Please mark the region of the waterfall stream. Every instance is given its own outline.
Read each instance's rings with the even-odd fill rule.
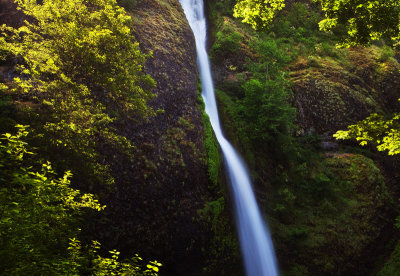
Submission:
[[[195,36],[199,70],[203,89],[202,94],[205,104],[205,111],[209,116],[214,132],[222,150],[226,163],[226,169],[231,183],[234,203],[235,207],[237,228],[247,276],[271,276],[278,275],[278,270],[272,242],[269,232],[263,221],[252,188],[250,178],[243,162],[233,147],[226,139],[223,135],[220,125],[209,61],[206,49],[206,23],[203,0],[179,0],[182,6],[190,26]]]

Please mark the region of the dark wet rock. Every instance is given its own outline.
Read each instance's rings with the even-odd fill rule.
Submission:
[[[326,151],[337,151],[339,147],[338,143],[326,141],[322,141],[324,142],[321,142],[321,148]]]

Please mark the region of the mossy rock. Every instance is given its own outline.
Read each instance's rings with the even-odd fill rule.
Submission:
[[[393,201],[385,185],[383,177],[380,171],[375,165],[372,160],[364,156],[356,154],[336,154],[325,158],[325,173],[330,180],[327,184],[329,188],[329,193],[322,194],[318,200],[307,201],[307,196],[303,195],[292,210],[292,219],[290,224],[281,225],[277,227],[276,220],[274,226],[275,237],[278,242],[278,254],[283,263],[288,275],[366,275],[379,253],[378,249],[381,243],[385,241],[385,234],[391,227],[395,215]],[[300,270],[304,274],[295,274]],[[302,201],[306,203],[301,206]],[[300,194],[296,194],[299,199]]]
[[[116,179],[116,191],[106,199],[106,209],[103,216],[93,223],[99,240],[108,249],[119,248],[123,257],[136,251],[146,258],[156,259],[163,264],[163,273],[170,275],[193,275],[201,272],[205,264],[205,253],[201,250],[208,245],[212,232],[201,221],[197,210],[203,208],[207,201],[213,200],[213,195],[209,188],[211,184],[208,174],[204,141],[204,131],[202,113],[197,103],[198,70],[196,64],[196,53],[194,37],[181,6],[178,0],[140,0],[129,10],[133,19],[132,31],[143,52],[152,52],[152,57],[148,58],[143,70],[156,80],[156,86],[152,91],[158,96],[149,103],[155,110],[160,110],[156,116],[139,125],[136,121],[128,121],[121,125],[116,126],[120,132],[130,140],[135,147],[134,161],[128,160],[122,156],[116,156],[117,162],[109,162]]]
[[[326,133],[331,134],[367,117],[370,113],[393,111],[399,107],[397,100],[400,96],[400,82],[399,63],[383,48],[373,47],[360,47],[343,50],[342,56],[347,57],[342,59],[325,56],[312,55],[307,57],[300,57],[290,66],[290,80],[292,81],[295,98],[294,102],[297,109],[297,122],[303,132],[308,132],[312,129],[321,134]]]
[[[395,248],[388,259],[384,264],[377,274],[377,276],[385,276],[398,275],[400,272],[400,241],[396,246]]]

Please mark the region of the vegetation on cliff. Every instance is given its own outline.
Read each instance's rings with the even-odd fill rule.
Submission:
[[[398,45],[400,37],[400,25],[399,12],[400,4],[395,0],[382,0],[378,1],[360,0],[313,0],[313,2],[320,3],[325,16],[319,23],[320,29],[324,31],[335,31],[341,38],[340,46],[353,46],[361,44],[366,44],[376,40],[385,39]],[[265,1],[253,0],[239,0],[236,4],[234,10],[234,16],[242,18],[242,22],[249,23],[256,29],[269,27],[270,24],[279,11],[285,7],[285,0],[269,0]]]
[[[146,106],[146,101],[153,97],[149,89],[155,82],[141,71],[146,57],[140,52],[138,44],[134,42],[130,28],[130,17],[113,1],[103,1],[92,3],[81,1],[46,1],[40,5],[30,1],[17,1],[21,10],[34,19],[18,29],[2,25],[1,50],[2,58],[17,60],[13,79],[2,84],[3,100],[12,99],[11,106],[18,102],[21,112],[30,114],[29,119],[25,115],[21,120],[35,129],[35,138],[41,141],[41,151],[46,151],[47,155],[59,154],[58,160],[64,159],[65,164],[57,162],[61,169],[72,169],[82,175],[86,175],[92,182],[92,186],[113,183],[107,167],[99,162],[100,157],[95,149],[100,144],[106,144],[127,153],[131,152],[132,146],[125,138],[117,134],[113,125],[123,118],[135,116],[141,118],[153,114],[152,110]]]
[[[40,275],[44,274],[59,275],[120,275],[125,273],[139,275],[156,275],[160,265],[157,261],[149,262],[146,267],[140,262],[141,258],[136,255],[123,263],[118,260],[119,251],[110,251],[111,257],[101,257],[98,253],[101,245],[96,241],[92,241],[91,245],[82,245],[77,238],[80,233],[79,224],[85,209],[100,211],[107,207],[100,204],[93,194],[83,193],[70,187],[71,172],[67,171],[61,178],[57,178],[50,162],[41,163],[40,159],[36,158],[30,147],[25,141],[29,133],[27,126],[17,125],[17,131],[15,135],[8,133],[3,134],[0,141],[0,166],[2,173],[0,180],[0,200],[2,207],[2,216],[0,221],[1,245],[0,256],[2,260],[0,270],[2,274],[15,275]]]
[[[319,0],[314,2],[321,3],[322,10],[325,14],[325,18],[319,22],[319,28],[323,31],[333,31],[339,39],[337,45],[345,47],[369,44],[373,41],[382,40],[394,47],[398,47],[400,39],[400,23],[399,14],[400,4],[396,1],[362,1],[340,0]],[[347,139],[354,138],[360,141],[360,145],[366,145],[368,141],[377,144],[378,150],[382,151],[387,150],[390,155],[399,154],[399,149],[400,139],[398,122],[399,118],[399,114],[395,113],[388,121],[382,115],[374,114],[356,125],[350,126],[348,131],[341,131],[337,133],[335,137],[339,139]],[[254,29],[269,27],[273,19],[279,11],[283,9],[285,5],[283,0],[275,1],[259,1],[250,0],[246,1],[239,1],[235,6],[234,16],[243,18],[242,22],[250,23]]]
[[[227,134],[242,152],[247,160],[253,175],[256,193],[269,220],[278,256],[285,275],[296,275],[343,274],[362,275],[372,270],[379,254],[387,254],[391,249],[379,247],[379,239],[394,232],[393,224],[397,208],[382,175],[395,182],[397,173],[383,167],[378,154],[348,146],[341,146],[331,139],[333,133],[367,116],[372,112],[390,112],[397,109],[396,101],[399,96],[397,82],[399,75],[395,51],[382,42],[368,48],[339,49],[334,45],[341,44],[343,32],[339,30],[329,33],[319,31],[319,23],[323,18],[320,6],[308,1],[301,3],[290,1],[285,9],[273,11],[275,17],[267,26],[255,19],[252,23],[260,27],[255,31],[232,18],[233,1],[217,1],[209,8],[218,12],[210,13],[215,23],[215,40],[210,50],[214,68],[220,109]],[[262,83],[277,83],[272,90]],[[380,248],[370,255],[371,248]],[[257,95],[252,102],[251,97],[256,91]],[[298,109],[293,117],[293,106]],[[385,242],[390,243],[390,237]]]
[[[387,151],[388,155],[393,155],[400,154],[400,114],[396,113],[393,118],[386,120],[383,115],[375,113],[370,116],[364,120],[354,125],[349,126],[347,131],[339,131],[333,136],[339,139],[348,139],[352,138],[358,140],[361,146],[365,146],[370,142],[377,144],[377,149],[380,151]]]
[[[0,56],[6,66],[15,65],[1,84],[2,123],[1,130],[10,132],[3,135],[0,150],[2,218],[1,223],[1,274],[19,274],[118,275],[125,273],[153,275],[158,271],[159,263],[152,262],[142,269],[139,256],[135,256],[129,261],[121,263],[118,259],[119,252],[111,250],[111,257],[103,258],[98,253],[100,247],[98,242],[82,243],[77,239],[80,234],[81,218],[90,214],[82,211],[86,208],[104,210],[92,194],[83,194],[69,187],[72,178],[75,186],[87,191],[106,191],[114,181],[109,169],[97,148],[107,146],[131,156],[133,147],[125,137],[118,134],[115,125],[126,119],[142,120],[155,113],[146,103],[154,96],[150,91],[155,81],[141,71],[147,56],[142,54],[131,33],[131,18],[112,0],[88,1],[40,1],[17,0],[18,8],[28,17],[23,26],[17,28],[5,25],[1,26]],[[12,126],[17,123],[30,124],[28,137],[28,128],[19,124],[17,133],[13,135]],[[37,150],[33,156],[27,141]],[[73,170],[79,178],[74,178],[70,172],[65,170]],[[49,162],[48,159],[54,160],[54,170]]]
[[[117,2],[131,12],[131,17],[113,0],[16,0],[27,21],[1,27],[0,44],[0,171],[0,201],[2,208],[0,223],[0,274],[55,274],[84,275],[157,274],[161,263],[142,261],[137,252],[149,259],[154,256],[162,262],[165,274],[240,275],[240,255],[229,206],[230,200],[221,167],[222,158],[199,97],[193,38],[178,1],[148,0],[144,1],[122,0]],[[336,1],[266,1],[253,1],[216,0],[207,2],[211,25],[210,50],[220,111],[225,131],[248,162],[257,196],[270,224],[281,268],[286,275],[364,275],[374,269],[384,275],[396,273],[400,263],[394,222],[398,212],[398,159],[386,159],[372,148],[362,149],[351,143],[340,144],[331,139],[333,133],[350,125],[349,130],[336,133],[339,138],[356,138],[363,144],[378,143],[378,149],[399,154],[399,95],[400,79],[398,53],[394,47],[398,41],[398,3],[394,1]],[[335,47],[370,42],[373,46],[344,49]],[[252,25],[241,24],[234,14]]]

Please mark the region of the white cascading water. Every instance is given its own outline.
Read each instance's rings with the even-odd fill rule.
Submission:
[[[279,275],[272,241],[269,232],[264,223],[257,204],[251,185],[251,181],[244,164],[239,156],[231,144],[226,139],[223,135],[220,125],[217,107],[215,99],[214,90],[206,47],[206,24],[203,0],[179,0],[182,6],[190,26],[195,36],[198,59],[198,65],[201,77],[202,86],[203,90],[202,94],[205,104],[205,111],[209,115],[212,126],[223,153],[226,161],[227,171],[231,182],[232,190],[236,213],[237,226],[242,253],[244,260],[246,272],[248,276],[274,276]]]

